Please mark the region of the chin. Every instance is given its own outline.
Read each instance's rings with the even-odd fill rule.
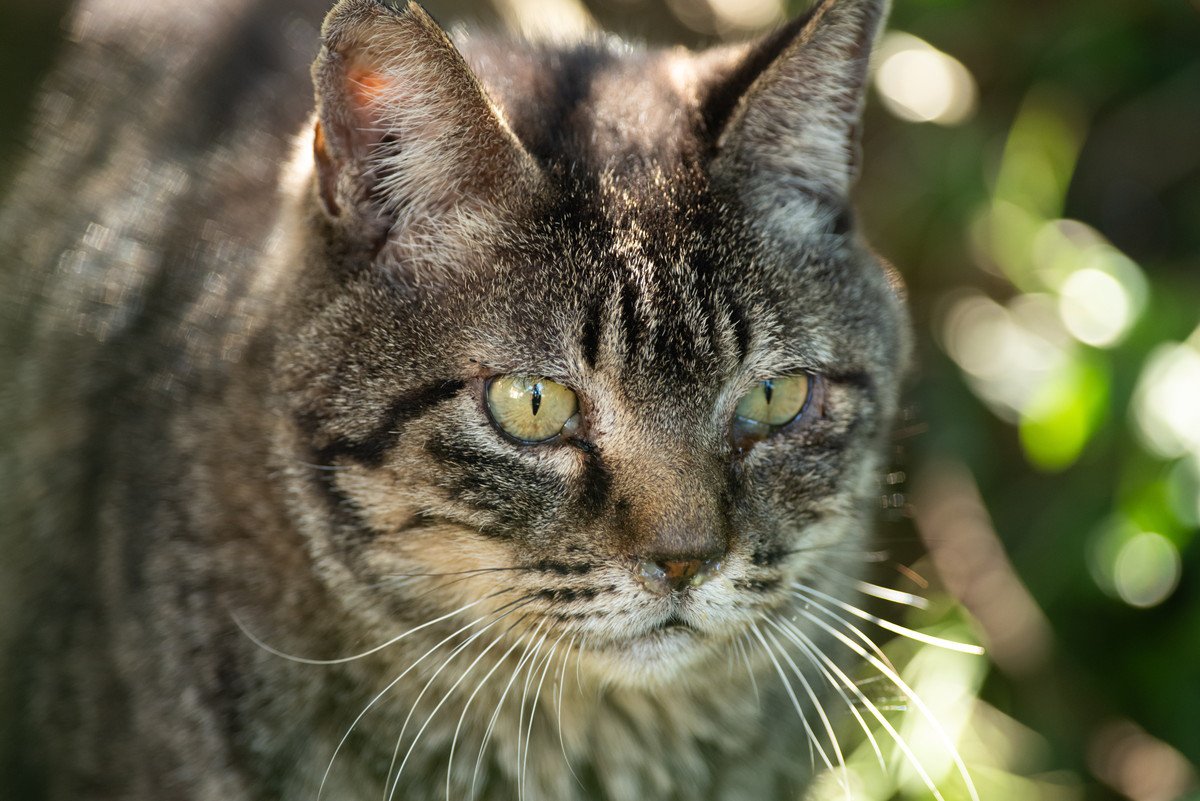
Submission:
[[[712,636],[688,627],[672,626],[625,638],[611,640],[589,648],[584,661],[587,671],[603,683],[637,689],[659,689],[668,684],[675,685],[686,683],[693,676],[701,678],[706,674],[705,665],[724,651]]]

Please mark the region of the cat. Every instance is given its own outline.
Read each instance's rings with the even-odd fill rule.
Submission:
[[[867,64],[887,0],[826,0],[761,40],[698,51],[648,49],[601,36],[563,45],[446,34],[416,3],[340,0],[325,19],[308,90],[306,29],[284,24],[284,3],[126,6],[95,0],[75,15],[72,53],[42,94],[34,153],[12,185],[0,223],[3,270],[3,578],[6,784],[25,799],[579,799],[795,799],[842,756],[833,726],[865,699],[847,673],[864,655],[832,604],[856,601],[884,456],[911,347],[901,282],[861,237],[850,207]]]

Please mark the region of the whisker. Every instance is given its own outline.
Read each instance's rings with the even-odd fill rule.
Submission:
[[[748,632],[743,632],[742,637],[735,641],[735,643],[744,663],[751,682],[757,705],[761,707],[761,698],[754,671],[752,666],[743,640],[747,640],[748,636]]]
[[[504,702],[523,665],[529,657],[538,634],[546,623],[544,619],[539,621],[537,626],[531,634],[530,639],[512,672],[510,678],[498,700],[483,737],[476,761],[472,776],[472,783],[470,797],[475,798],[478,775],[484,752],[491,739],[497,721]],[[547,635],[543,635],[542,640],[544,640]]]
[[[399,733],[388,770],[390,790],[385,783],[384,801],[389,801],[393,796],[398,785],[403,765],[396,771],[394,779],[391,778],[407,728],[416,709],[423,697],[443,670],[461,653],[488,630],[513,612],[532,602],[534,595],[529,594],[509,603],[497,610],[494,614],[499,615],[482,629],[474,633],[464,641],[456,646],[426,682],[412,704]],[[419,739],[418,733],[405,757],[405,763]]]
[[[552,645],[550,650],[544,661],[544,666],[533,698],[525,740],[525,752],[521,764],[519,780],[519,795],[523,795],[529,753],[531,749],[532,733],[535,717],[538,707],[541,691],[558,645],[568,632],[564,631]]]
[[[777,652],[785,660],[795,676],[799,679],[804,690],[813,704],[826,732],[831,746],[841,770],[841,781],[847,797],[847,801],[851,801],[851,791],[849,781],[848,769],[836,734],[820,700],[807,678],[772,632],[767,631],[766,635],[774,645]],[[769,624],[773,622],[769,617],[764,620]]]
[[[527,706],[529,690],[535,673],[540,663],[539,658],[549,632],[548,632],[537,645],[533,655],[525,667],[525,677],[518,711],[515,774],[518,778],[517,789],[518,801],[523,799],[523,785],[521,781],[521,770],[523,750],[522,746],[523,742],[522,738],[524,729],[524,717]],[[526,742],[524,753],[527,754],[528,746]]]
[[[799,609],[799,613],[818,625],[869,662],[889,679],[913,704],[937,734],[950,755],[966,785],[970,798],[974,801],[980,801],[978,793],[960,754],[941,725],[937,722],[936,718],[920,698],[895,670],[889,667],[842,632],[834,628],[820,618],[804,609]]]
[[[297,663],[322,666],[343,664],[367,657],[385,649],[417,632],[446,620],[497,596],[506,592],[514,591],[514,588],[506,588],[492,593],[410,629],[381,644],[352,656],[332,659],[315,659],[291,655],[272,647],[259,638],[246,627],[234,612],[230,612],[231,618],[244,635],[250,639],[254,644],[273,655]]]
[[[471,573],[468,575],[450,573],[445,575],[451,576],[455,575],[459,576],[452,580],[439,583],[420,592],[412,595],[409,595],[407,599],[410,603],[424,598],[431,595],[445,592],[448,588],[466,581],[478,575],[477,573]],[[487,571],[498,570],[504,570],[501,568],[488,568]],[[507,591],[516,591],[515,585]],[[398,578],[401,574],[392,574]],[[429,574],[435,577],[440,574]],[[463,573],[468,573],[468,571],[463,571]]]
[[[575,675],[577,688],[581,697],[584,694],[581,681],[580,670],[582,654],[586,647],[587,643],[587,634],[580,640],[580,644],[576,654],[575,669]]]
[[[930,585],[929,581],[927,580],[913,569],[907,565],[896,563],[894,566],[896,570],[907,578],[915,583],[923,589],[928,589]]]
[[[885,711],[907,711],[909,707],[899,698],[893,694],[885,697],[882,693],[871,702],[878,708]],[[860,688],[867,688],[871,685],[886,684],[888,689],[894,689],[884,676],[876,674],[855,679],[855,684]]]
[[[810,567],[835,580],[852,587],[864,594],[893,603],[920,609],[926,609],[930,606],[928,599],[916,594],[902,591],[869,582],[850,575],[832,566],[819,563],[815,563]]]
[[[564,738],[562,712],[562,703],[565,692],[565,678],[567,666],[572,650],[576,643],[578,635],[573,633],[563,657],[559,676],[557,689],[558,695],[556,705],[556,720],[561,751],[566,766],[579,787],[584,790],[583,782],[576,773],[566,752]]]
[[[785,625],[790,626],[796,634],[809,642],[813,650],[825,664],[860,700],[864,706],[888,733],[934,797],[936,801],[946,801],[922,764],[897,730],[882,714],[880,709],[863,694],[855,682],[838,667],[835,662],[813,645],[811,639],[802,633],[798,627],[785,621]],[[880,757],[882,766],[882,756],[876,744],[877,753]]]
[[[413,578],[467,576],[498,572],[530,572],[532,568],[520,566],[507,566],[503,567],[495,567],[475,568],[467,570],[457,571],[402,573],[394,573],[381,576],[382,579],[397,578]]]
[[[467,668],[444,693],[415,735],[396,773],[388,799],[392,799],[404,769],[422,735],[437,713],[458,687],[474,669],[483,657],[502,640],[505,632],[502,632],[485,648],[475,658]],[[493,621],[459,646],[453,652],[430,678],[413,704],[403,725],[397,743],[402,740],[410,718],[424,694],[444,668],[463,650],[473,641],[506,617],[532,602],[532,598],[520,606],[511,609],[501,617]],[[521,616],[513,625],[516,625],[527,616]]]
[[[466,716],[475,698],[496,671],[521,644],[525,639],[526,635],[522,635],[499,657],[493,665],[477,684],[465,703],[461,712],[453,735],[447,763],[446,786],[446,801],[450,801],[450,796],[452,773],[454,758],[457,742]],[[504,632],[507,633],[521,621],[517,620]]]
[[[955,641],[923,633],[876,616],[837,598],[799,583],[792,583],[794,588],[809,595],[824,599],[849,613],[892,632],[920,642],[949,650],[972,655],[981,655],[985,652],[982,647]]]
[[[929,608],[929,600],[921,596],[885,587],[865,581],[858,581],[855,585],[860,592],[882,600],[923,610]]]
[[[815,598],[798,593],[794,593],[796,597],[803,601],[806,607],[814,607],[841,625],[891,668],[895,668],[886,653],[861,629],[850,621]]]
[[[317,795],[317,801],[320,801],[330,773],[340,752],[358,724],[367,713],[410,672],[446,643],[490,616],[485,614],[463,626],[434,645],[384,687],[378,694],[373,697],[354,719],[336,747],[324,772]]]
[[[757,638],[764,652],[772,662],[781,681],[801,721],[807,735],[810,746],[810,752],[814,748],[821,758],[824,764],[832,771],[834,767],[810,726],[792,686],[774,653],[770,649],[757,624],[751,624],[751,630]]]
[[[881,771],[886,772],[886,767],[881,750],[872,732],[845,691],[829,671],[816,657],[813,652],[815,646],[792,624],[784,620],[770,620],[769,622],[773,625],[786,637],[798,646],[809,661],[820,673],[845,703],[849,711],[862,729],[878,759]]]

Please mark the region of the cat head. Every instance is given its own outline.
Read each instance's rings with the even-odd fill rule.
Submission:
[[[909,348],[899,286],[858,235],[848,207],[868,54],[885,12],[883,0],[826,0],[801,19],[755,43],[700,52],[643,50],[602,39],[564,47],[479,40],[454,44],[419,6],[342,0],[328,17],[314,71],[318,114],[303,158],[309,177],[292,222],[302,268],[287,301],[274,384],[285,408],[280,445],[299,526],[351,617],[421,621],[461,609],[460,621],[573,641],[585,648],[584,662],[613,681],[650,683],[690,674],[688,668],[726,649],[766,616],[786,613],[796,603],[793,582],[828,587],[859,570],[880,464]]]

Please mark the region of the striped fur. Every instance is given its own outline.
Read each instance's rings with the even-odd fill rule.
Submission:
[[[646,50],[607,38],[555,46],[466,37],[454,44],[418,6],[342,0],[326,19],[314,69],[318,104],[310,119],[295,96],[266,115],[256,109],[283,85],[300,94],[293,53],[263,59],[261,83],[212,141],[173,138],[212,107],[161,119],[151,108],[123,145],[121,122],[106,119],[117,170],[86,148],[62,160],[72,132],[53,118],[0,223],[9,298],[4,351],[24,378],[5,400],[10,545],[31,613],[11,627],[21,748],[10,747],[28,798],[71,799],[471,799],[797,799],[811,780],[808,739],[825,736],[811,706],[776,675],[762,625],[795,617],[794,580],[846,598],[870,540],[872,497],[909,350],[901,293],[853,226],[848,198],[867,53],[886,9],[880,0],[832,0],[762,41],[703,52]],[[506,372],[550,376],[578,393],[585,427],[573,441],[521,447],[498,432],[484,411],[484,382]],[[728,438],[733,407],[760,379],[805,371],[819,377],[804,417],[744,454]],[[725,554],[713,579],[679,594],[655,595],[637,579],[640,559],[717,548]],[[85,43],[50,88],[78,102],[77,119],[99,121],[80,76],[97,69],[126,94],[148,78],[107,65],[113,48]],[[75,175],[88,191],[43,201],[33,187],[53,175]],[[205,53],[182,50],[165,75],[190,77]],[[179,20],[155,13],[141,23],[162,37]],[[268,2],[238,19],[261,30]],[[828,635],[800,621],[816,647],[831,647]],[[56,227],[35,211],[69,208]]]

